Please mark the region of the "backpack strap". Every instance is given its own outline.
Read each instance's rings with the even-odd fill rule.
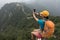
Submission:
[[[45,20],[45,23],[44,30],[46,26],[48,29],[47,31],[49,31],[49,27],[47,25]],[[46,33],[46,30],[45,31]]]

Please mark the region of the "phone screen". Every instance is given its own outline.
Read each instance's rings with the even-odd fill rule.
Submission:
[[[36,9],[32,9],[34,10],[35,13],[36,11]]]

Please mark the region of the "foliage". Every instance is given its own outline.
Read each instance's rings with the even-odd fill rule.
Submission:
[[[32,18],[27,19],[27,18],[29,16],[29,17],[32,17],[32,14],[31,13],[32,11],[27,7],[22,4],[19,3],[10,3],[10,4],[6,4],[4,7],[2,7],[2,9],[0,10],[0,40],[31,40],[31,31],[36,28],[39,28],[39,26],[38,23]],[[49,40],[60,40],[60,17],[54,17],[54,16],[53,17],[51,16],[50,19],[57,25],[55,26],[56,28],[55,28],[55,33],[54,33],[57,36],[57,38],[49,38]],[[23,8],[24,8],[25,12],[22,10],[22,6],[21,5],[23,5],[24,6]],[[16,6],[16,4],[19,4],[20,6]],[[29,10],[27,11],[27,10]],[[19,9],[20,8],[20,9]],[[25,13],[26,13],[26,14]]]

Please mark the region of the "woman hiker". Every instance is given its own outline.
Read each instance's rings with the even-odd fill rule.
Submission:
[[[37,21],[40,26],[40,28],[39,29],[35,29],[31,32],[32,40],[34,40],[34,36],[35,36],[39,39],[37,40],[41,40],[41,38],[49,38],[52,34],[53,36],[54,30],[54,23],[47,20],[50,20],[48,19],[49,13],[47,10],[45,10],[39,13],[39,14],[41,18],[42,19],[38,19],[35,15],[36,13],[37,12],[33,11],[33,16],[36,21]],[[47,23],[49,27],[46,26]],[[51,24],[52,25],[49,24],[50,22]],[[45,24],[45,22],[46,22],[46,23]]]

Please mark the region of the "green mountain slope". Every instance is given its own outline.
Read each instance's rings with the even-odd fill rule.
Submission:
[[[21,3],[10,3],[5,5],[4,5],[0,11],[0,40],[31,40],[31,34],[30,33],[33,29],[38,28],[39,28],[39,27],[38,23],[34,20],[32,16],[32,12],[30,8],[29,8],[25,5]],[[56,23],[56,29],[54,34],[58,37],[56,38],[51,38],[48,40],[60,40],[59,36],[60,38],[60,17],[50,17],[51,20],[54,21],[55,25]]]

